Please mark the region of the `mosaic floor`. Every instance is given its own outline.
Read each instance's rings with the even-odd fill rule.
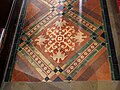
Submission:
[[[26,15],[25,24],[20,41],[17,54],[15,66],[13,71],[12,80],[13,81],[21,81],[36,82],[40,81],[44,82],[59,81],[76,81],[99,80],[114,80],[114,73],[112,67],[111,58],[110,53],[107,52],[109,47],[107,46],[110,46],[106,43],[107,39],[106,37],[105,39],[106,33],[105,35],[106,31],[104,25],[102,14],[102,9],[101,5],[100,0],[29,0]]]

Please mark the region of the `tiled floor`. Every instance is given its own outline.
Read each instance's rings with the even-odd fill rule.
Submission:
[[[20,43],[17,54],[16,61],[12,77],[12,81],[23,81],[36,82],[40,81],[44,82],[59,81],[77,81],[98,80],[114,80],[114,74],[113,65],[111,61],[111,55],[108,51],[109,49],[108,40],[106,36],[106,28],[105,30],[102,14],[102,9],[101,5],[100,0],[29,0],[28,5],[26,16],[25,25],[21,38]]]

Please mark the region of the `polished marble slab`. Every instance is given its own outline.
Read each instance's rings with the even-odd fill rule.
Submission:
[[[118,65],[117,60],[113,59],[110,49],[108,35],[108,31],[106,27],[106,24],[102,0],[29,0],[27,9],[26,14],[25,24],[23,29],[17,54],[16,61],[12,77],[12,81],[17,81],[40,82],[48,82],[65,81],[63,82],[72,81],[80,81],[103,80],[115,80],[120,78],[116,78],[116,71],[118,76],[119,72],[118,71]]]
[[[15,89],[20,90],[67,90],[65,89],[72,90],[82,90],[80,89],[85,90],[119,90],[120,86],[120,82],[116,81],[86,81],[80,82],[82,81],[78,82],[80,81],[76,82],[72,82],[70,83],[64,82],[60,82],[44,83],[25,83],[21,82],[17,83],[5,83],[5,84],[2,89],[3,90],[17,90]]]

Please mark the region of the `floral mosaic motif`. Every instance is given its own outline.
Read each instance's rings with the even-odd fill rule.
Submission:
[[[65,53],[72,51],[76,50],[75,49],[76,44],[79,44],[77,43],[81,44],[87,36],[83,34],[85,33],[81,32],[81,30],[75,30],[75,27],[71,25],[69,25],[67,21],[60,19],[60,20],[55,22],[53,26],[49,28],[47,28],[46,35],[41,35],[37,37],[39,38],[35,39],[37,45],[40,47],[44,46],[44,50],[45,48],[44,52],[50,53],[50,57],[59,64],[60,63],[67,57],[67,54]],[[47,42],[47,44],[44,44],[44,42]]]
[[[79,44],[84,41],[85,38],[87,38],[87,36],[84,36],[84,32],[83,34],[80,30],[75,37],[75,38]]]
[[[45,36],[39,36],[38,39],[34,40],[37,41],[37,45],[41,45],[39,46],[42,47],[40,46],[45,44],[43,43],[47,40],[43,37]]]

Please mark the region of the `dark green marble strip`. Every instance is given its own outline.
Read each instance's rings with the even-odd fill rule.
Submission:
[[[102,13],[104,24],[104,29],[106,33],[106,40],[108,53],[109,55],[108,56],[112,58],[109,60],[109,62],[111,67],[112,77],[113,80],[120,80],[120,73],[118,67],[118,63],[116,55],[114,43],[111,29],[110,21],[108,12],[106,0],[100,0],[101,5]],[[114,76],[113,74],[114,72]]]
[[[70,76],[73,77],[77,74],[75,73],[77,73],[84,67],[87,62],[88,62],[96,55],[97,51],[95,49],[82,63],[72,72]]]
[[[73,57],[69,60],[68,61],[66,64],[66,67],[65,70],[67,67],[68,66],[79,56],[80,56],[80,54],[90,46],[93,41],[91,39],[88,43],[87,41],[87,44],[82,47]]]

